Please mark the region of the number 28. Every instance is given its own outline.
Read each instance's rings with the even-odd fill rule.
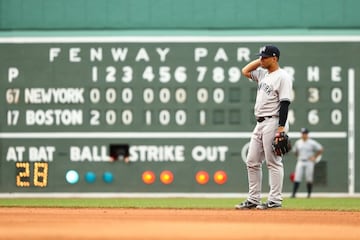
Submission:
[[[33,179],[33,183],[35,187],[46,187],[47,185],[48,173],[48,163],[42,162],[35,162],[34,164]],[[16,186],[21,187],[30,187],[30,163],[28,162],[17,162],[16,165],[18,172],[16,176]]]

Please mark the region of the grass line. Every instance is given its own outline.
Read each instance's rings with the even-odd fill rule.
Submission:
[[[209,198],[210,199],[204,198],[38,198],[40,199],[32,198],[4,198],[0,200],[0,207],[47,207],[80,208],[151,208],[174,209],[233,209],[235,204],[244,199],[224,198],[219,199]],[[296,210],[322,210],[345,211],[360,211],[360,198],[310,198],[312,199],[299,198],[295,199],[284,199],[283,204],[283,209]]]

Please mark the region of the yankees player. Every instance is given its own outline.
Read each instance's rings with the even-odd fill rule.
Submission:
[[[292,89],[292,81],[289,75],[279,65],[280,50],[275,46],[269,45],[260,49],[259,58],[246,65],[242,70],[242,74],[251,80],[257,83],[257,93],[254,111],[257,123],[253,131],[250,143],[246,162],[247,168],[249,191],[247,200],[239,204],[235,205],[235,209],[250,209],[255,208],[259,209],[278,208],[282,207],[282,191],[284,170],[281,156],[277,156],[272,149],[272,143],[274,138],[277,133],[281,133],[287,131],[287,119]],[[265,160],[269,173],[269,181],[270,189],[267,202],[261,204],[262,172],[262,163]]]
[[[301,138],[296,141],[293,147],[293,151],[297,157],[297,163],[295,168],[295,172],[293,190],[291,197],[295,198],[298,189],[303,176],[305,170],[305,177],[307,184],[307,197],[310,198],[312,190],[314,170],[315,163],[317,158],[323,153],[323,149],[322,145],[308,136],[309,131],[305,128],[301,128]]]

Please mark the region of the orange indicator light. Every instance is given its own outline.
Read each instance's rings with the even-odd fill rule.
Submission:
[[[150,184],[154,183],[154,182],[156,178],[154,172],[150,171],[145,171],[144,173],[143,171],[142,178],[143,182],[146,184]]]
[[[171,184],[173,182],[174,178],[174,176],[172,172],[167,170],[163,170],[165,171],[162,171],[160,175],[160,179],[163,184]]]
[[[209,180],[209,174],[205,171],[198,171],[196,174],[195,179],[196,177],[196,180],[198,183],[204,185],[202,184],[207,184]]]
[[[226,172],[225,172],[221,170],[217,171],[214,174],[214,181],[218,184],[222,184],[226,183],[227,179],[227,175]]]

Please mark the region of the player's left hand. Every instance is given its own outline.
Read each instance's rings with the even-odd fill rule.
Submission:
[[[290,139],[286,133],[284,132],[277,132],[272,144],[273,150],[277,156],[282,156],[287,153],[291,150],[291,144]]]

